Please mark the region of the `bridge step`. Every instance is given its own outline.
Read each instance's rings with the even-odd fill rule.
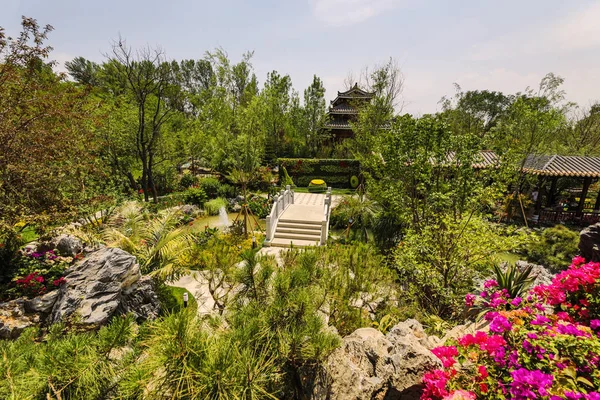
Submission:
[[[304,240],[288,239],[276,238],[271,241],[270,245],[273,247],[281,247],[288,248],[292,247],[299,248],[315,246],[319,246],[319,241]]]
[[[282,218],[278,220],[278,225],[289,224],[313,225],[321,226],[322,222],[323,221],[317,220],[308,220],[296,219]]]
[[[295,224],[291,226],[282,226],[280,223],[276,228],[276,233],[287,233],[291,234],[310,235],[316,235],[320,236],[321,232],[321,227],[315,225],[313,229],[312,226],[308,226]]]
[[[289,233],[281,233],[276,231],[274,238],[277,239],[279,238],[293,240],[319,241],[320,241],[320,234],[318,235],[304,235]]]

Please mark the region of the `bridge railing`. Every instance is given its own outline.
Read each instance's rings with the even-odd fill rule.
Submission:
[[[265,240],[267,243],[273,240],[278,219],[284,211],[290,204],[294,204],[294,193],[288,184],[285,189],[280,192],[275,198],[270,214],[266,218],[266,236]]]
[[[324,211],[321,230],[321,237],[320,244],[325,245],[328,237],[329,221],[331,209],[331,194],[332,188],[328,186],[327,190],[326,195],[324,202]]]

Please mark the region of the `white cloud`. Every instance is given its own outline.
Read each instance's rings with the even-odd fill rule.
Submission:
[[[568,16],[565,21],[563,21],[554,27],[553,40],[561,49],[566,50],[574,48],[593,48],[600,47],[600,3],[596,3],[585,9]]]
[[[472,61],[488,61],[536,55],[562,53],[571,51],[600,48],[600,2],[567,15],[561,20],[548,24],[529,26],[522,30],[503,35],[494,39],[473,46],[471,57]]]
[[[330,26],[343,26],[356,24],[378,15],[386,11],[400,6],[405,4],[406,0],[309,0],[314,17],[318,20]]]

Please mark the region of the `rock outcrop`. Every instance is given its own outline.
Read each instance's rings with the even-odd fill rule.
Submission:
[[[73,257],[83,251],[83,244],[77,237],[70,235],[62,234],[50,240],[49,244],[52,249],[56,249],[60,255],[67,257]]]
[[[119,248],[103,248],[91,254],[81,262],[74,265],[66,276],[66,283],[59,289],[60,293],[50,315],[50,322],[57,322],[73,316],[78,319],[77,323],[98,325],[105,324],[114,315],[119,313],[136,312],[140,318],[150,318],[158,314],[159,305],[155,294],[146,296],[141,293],[144,286],[148,289],[148,282],[140,282],[141,274],[135,257]],[[140,308],[142,302],[147,296],[149,301],[147,310]]]
[[[37,325],[40,319],[38,314],[28,314],[26,311],[26,300],[22,299],[18,299],[3,303],[0,303],[0,338],[7,339],[13,339],[18,337],[24,329]]]
[[[75,236],[67,234],[61,234],[48,240],[38,242],[36,241],[29,243],[23,247],[23,252],[27,253],[44,252],[51,250],[58,250],[58,254],[65,257],[74,257],[83,251],[84,247],[81,241]]]
[[[42,323],[49,324],[67,320],[81,325],[96,326],[106,324],[113,316],[130,313],[134,314],[139,321],[156,318],[160,311],[160,304],[150,277],[142,277],[135,257],[121,249],[104,247],[90,254],[83,260],[75,264],[67,271],[66,281],[59,289],[32,299],[19,299],[0,304],[0,338],[16,338],[25,328]]]
[[[313,385],[310,399],[315,400],[368,400],[419,399],[422,389],[421,380],[425,372],[441,367],[440,361],[426,347],[437,345],[439,340],[427,337],[421,325],[413,319],[396,324],[386,336],[374,328],[361,328],[344,338],[342,345],[330,355],[318,373]]]
[[[540,285],[547,285],[551,284],[553,279],[555,275],[550,272],[545,266],[529,263],[525,261],[520,260],[515,263],[518,268],[523,269],[531,265],[532,268],[531,275],[536,277],[531,287],[534,287]]]
[[[600,223],[596,223],[598,224],[591,225],[583,229],[580,233],[580,239],[578,247],[582,256],[588,261],[592,261],[596,262],[600,261]]]

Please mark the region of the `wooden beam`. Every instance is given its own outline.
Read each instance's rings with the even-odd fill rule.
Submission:
[[[537,198],[535,204],[535,214],[538,216],[542,206],[542,198],[544,194],[545,190],[544,183],[544,177],[542,176],[538,176],[537,192],[538,192]]]
[[[596,211],[600,210],[600,190],[599,188],[598,193],[594,207],[594,211]]]
[[[589,177],[584,178],[584,179],[582,191],[577,211],[577,216],[581,216],[583,212],[584,207],[587,196],[588,190],[592,179]]]
[[[548,198],[546,206],[549,207],[553,206],[555,199],[556,193],[556,189],[558,177],[556,176],[552,177],[550,190],[548,196]]]

